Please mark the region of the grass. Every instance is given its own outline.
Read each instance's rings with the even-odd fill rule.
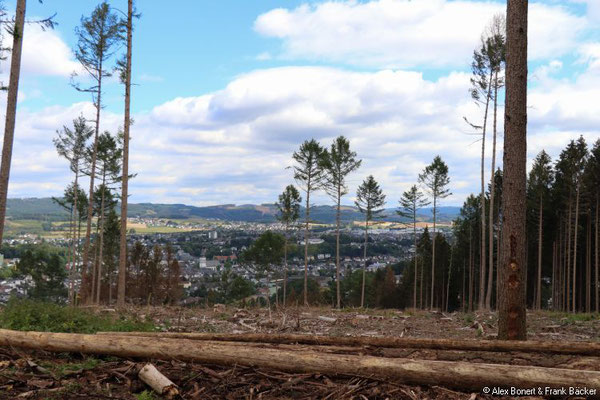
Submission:
[[[146,390],[145,390],[139,394],[136,394],[135,396],[137,400],[157,400],[157,398],[154,393],[154,392]]]
[[[93,357],[88,357],[80,362],[61,363],[51,362],[41,362],[39,365],[51,371],[55,377],[60,378],[70,374],[75,373],[82,371],[89,370],[96,368],[102,361]]]
[[[0,328],[25,331],[63,332],[68,333],[95,333],[101,331],[154,331],[155,327],[152,321],[137,319],[120,315],[114,315],[98,314],[88,310],[60,305],[29,300],[11,299],[0,314]]]

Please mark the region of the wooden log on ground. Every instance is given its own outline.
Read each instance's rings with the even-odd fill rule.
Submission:
[[[203,333],[157,332],[98,332],[97,335],[114,335],[171,338],[177,338],[199,340],[251,342],[321,345],[352,346],[369,346],[395,348],[410,348],[448,350],[466,350],[500,352],[522,352],[600,356],[600,343],[594,342],[516,341],[448,339],[411,338],[403,337],[343,337],[291,334],[225,334]]]
[[[439,361],[430,361],[309,352],[304,352],[265,348],[258,351],[254,347],[234,346],[226,343],[220,344],[204,341],[181,339],[154,338],[150,341],[142,341],[137,337],[12,331],[0,329],[0,345],[58,352],[73,352],[130,357],[185,360],[224,365],[244,365],[285,371],[357,376],[394,381],[400,383],[426,385],[438,385],[460,389],[481,390],[485,387],[523,388],[542,387],[582,387],[600,391],[600,372],[549,368]]]
[[[160,395],[168,399],[171,399],[180,394],[175,384],[171,381],[165,376],[157,370],[155,366],[149,363],[148,363],[139,371],[138,375],[141,380],[149,386],[156,392]]]

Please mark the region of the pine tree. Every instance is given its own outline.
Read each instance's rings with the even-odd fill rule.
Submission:
[[[550,156],[546,152],[542,150],[535,159],[528,180],[528,197],[530,205],[529,209],[534,211],[537,209],[538,228],[537,265],[535,305],[535,309],[541,309],[542,287],[542,260],[544,209],[544,204],[548,204],[551,188],[554,178],[554,173],[552,168]]]
[[[355,203],[361,213],[363,213],[365,217],[365,230],[364,253],[364,263],[362,277],[361,308],[364,307],[365,293],[365,278],[367,263],[367,256],[368,234],[369,222],[377,218],[379,218],[384,209],[382,208],[385,203],[385,197],[379,185],[371,174],[363,182],[358,188],[357,191]]]
[[[277,205],[279,211],[278,220],[285,225],[284,263],[283,301],[284,307],[286,303],[287,287],[288,257],[288,251],[289,229],[295,225],[299,217],[300,205],[302,199],[297,189],[292,185],[288,185],[280,196]]]
[[[91,168],[88,213],[83,259],[82,294],[84,301],[92,300],[86,292],[88,286],[89,253],[91,238],[92,211],[96,165],[98,142],[100,131],[100,117],[102,106],[102,86],[104,78],[111,77],[110,67],[107,63],[114,53],[123,39],[124,24],[111,9],[108,2],[104,1],[95,8],[90,17],[82,17],[80,26],[74,30],[78,40],[75,52],[75,56],[93,83],[90,87],[83,88],[73,81],[74,88],[79,91],[92,94],[93,103],[96,110],[93,148],[91,160]]]
[[[414,269],[413,300],[413,307],[417,308],[417,286],[418,262],[416,253],[417,243],[417,237],[416,226],[417,218],[416,216],[417,210],[430,204],[430,202],[424,198],[424,194],[418,189],[417,185],[413,185],[408,191],[403,192],[402,196],[399,202],[401,207],[397,212],[397,214],[404,218],[411,219],[413,226],[413,235],[415,251],[414,264]]]
[[[323,167],[326,173],[324,187],[326,191],[336,202],[336,300],[337,308],[341,308],[340,285],[340,240],[341,206],[341,199],[348,191],[346,184],[346,177],[352,172],[356,171],[360,166],[362,161],[356,158],[356,153],[350,150],[350,142],[343,136],[339,136],[333,143],[329,152],[325,152],[323,160]]]
[[[297,164],[294,167],[294,178],[300,187],[306,194],[304,247],[304,260],[305,264],[304,275],[304,305],[308,306],[308,254],[310,219],[310,196],[313,192],[322,188],[325,178],[325,172],[323,168],[323,161],[325,150],[316,140],[312,139],[304,142],[298,151],[293,153],[293,158]]]
[[[419,182],[424,185],[425,189],[429,194],[433,200],[433,240],[432,251],[431,274],[431,289],[430,308],[433,309],[434,303],[435,277],[435,244],[436,222],[438,201],[451,195],[451,193],[447,187],[450,182],[447,165],[438,154],[434,159],[431,164],[427,166],[419,176]]]

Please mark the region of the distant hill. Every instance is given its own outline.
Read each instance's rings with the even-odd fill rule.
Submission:
[[[277,208],[274,204],[250,205],[236,205],[230,204],[200,207],[178,204],[137,203],[128,205],[128,217],[175,219],[189,219],[193,218],[214,219],[229,221],[260,222],[272,222],[276,220]],[[28,198],[26,199],[8,199],[7,216],[12,219],[62,220],[68,219],[69,213],[58,205],[50,198]],[[316,222],[327,223],[335,223],[335,206],[319,205],[311,209],[311,219]],[[448,206],[438,208],[438,221],[442,223],[452,221],[458,214],[461,208]],[[343,206],[341,217],[344,222],[359,221],[364,218],[355,206]],[[423,208],[418,211],[418,220],[426,222],[432,220],[431,208]],[[386,209],[384,213],[386,221],[398,222],[402,219],[395,213],[396,209]],[[303,207],[300,214],[304,214]]]

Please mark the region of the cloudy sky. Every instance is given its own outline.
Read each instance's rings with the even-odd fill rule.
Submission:
[[[305,139],[314,138],[328,146],[337,135],[345,135],[363,160],[363,167],[349,178],[350,193],[345,200],[350,204],[357,185],[370,173],[379,181],[388,197],[388,206],[395,206],[401,193],[416,181],[418,173],[439,153],[450,167],[452,196],[444,201],[448,205],[460,205],[469,193],[478,191],[481,144],[462,118],[480,122],[482,114],[469,97],[470,60],[482,32],[494,14],[504,11],[506,2],[466,0],[283,1],[267,0],[180,0],[168,2],[137,0],[142,16],[135,27],[133,64],[134,76],[131,169],[139,175],[131,182],[131,201],[201,205],[273,202],[285,186],[292,182],[291,155]],[[590,143],[600,138],[600,0],[544,0],[530,3],[529,143],[528,152],[530,160],[543,148],[555,157],[569,140],[583,134]],[[26,26],[23,53],[23,66],[9,197],[41,197],[59,195],[71,178],[66,162],[57,156],[52,143],[55,132],[81,114],[93,119],[93,109],[88,95],[76,92],[69,84],[71,74],[80,70],[71,50],[76,43],[74,31],[82,15],[88,15],[98,2],[94,0],[29,2],[28,17],[33,18],[57,14],[58,28],[44,32],[33,26]],[[123,89],[115,79],[108,80],[101,129],[115,132],[122,123]],[[7,82],[8,60],[0,62],[0,80]],[[125,11],[126,0],[113,0],[111,5]],[[486,173],[489,178],[491,143],[488,139]],[[4,0],[8,10],[14,9],[14,0]],[[316,202],[325,203],[330,200],[321,195]],[[498,159],[502,158],[500,137]]]

